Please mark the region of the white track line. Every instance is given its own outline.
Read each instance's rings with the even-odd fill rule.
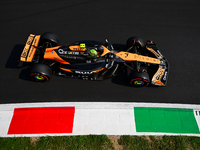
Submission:
[[[149,107],[168,108],[176,108],[193,109],[200,110],[200,105],[192,104],[181,104],[163,103],[147,103],[121,102],[51,102],[45,103],[45,102],[43,103],[23,103],[5,104],[1,104],[0,107],[0,111],[4,111],[8,110],[13,111],[14,108],[34,107],[54,107],[71,106],[75,106],[77,110],[78,109],[131,109],[134,107]]]

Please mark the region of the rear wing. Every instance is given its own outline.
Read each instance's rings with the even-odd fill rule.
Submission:
[[[37,47],[39,43],[40,37],[40,35],[38,35],[30,34],[28,38],[22,53],[20,59],[21,62],[32,62],[32,60],[36,51]]]

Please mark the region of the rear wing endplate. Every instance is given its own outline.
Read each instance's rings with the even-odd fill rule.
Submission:
[[[28,38],[22,53],[20,59],[21,62],[32,62],[32,60],[36,51],[37,47],[39,43],[40,37],[40,35],[38,35],[30,34]]]

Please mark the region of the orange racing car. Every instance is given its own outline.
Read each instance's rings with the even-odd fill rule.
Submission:
[[[59,45],[59,40],[58,36],[50,32],[46,32],[41,35],[30,34],[24,48],[20,58],[20,62],[28,62],[33,63],[30,74],[31,79],[35,81],[42,82],[46,82],[50,80],[50,76],[53,74],[66,77],[75,77],[84,79],[89,80],[102,80],[106,78],[111,77],[120,69],[119,65],[123,66],[129,70],[128,74],[130,85],[137,87],[142,87],[150,85],[162,86],[166,86],[168,74],[169,74],[169,66],[168,62],[165,58],[161,53],[154,42],[149,40],[145,44],[142,39],[137,37],[130,37],[127,41],[126,46],[120,46],[116,44],[109,44],[106,39],[104,44],[96,41],[78,41],[64,45]]]

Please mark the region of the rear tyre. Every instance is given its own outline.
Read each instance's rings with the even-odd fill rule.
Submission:
[[[46,82],[50,80],[50,75],[51,77],[52,72],[51,68],[44,64],[36,64],[32,67],[31,71],[30,76],[33,81],[40,82]]]
[[[59,45],[59,37],[55,34],[51,32],[46,32],[42,34],[40,39],[41,45],[47,44],[49,45],[45,47],[54,47]]]
[[[150,79],[149,81],[149,76],[147,72],[141,72],[143,71],[139,72],[133,71],[132,73],[131,71],[130,78],[131,76],[130,84],[131,86],[136,87],[145,87],[149,85]]]

